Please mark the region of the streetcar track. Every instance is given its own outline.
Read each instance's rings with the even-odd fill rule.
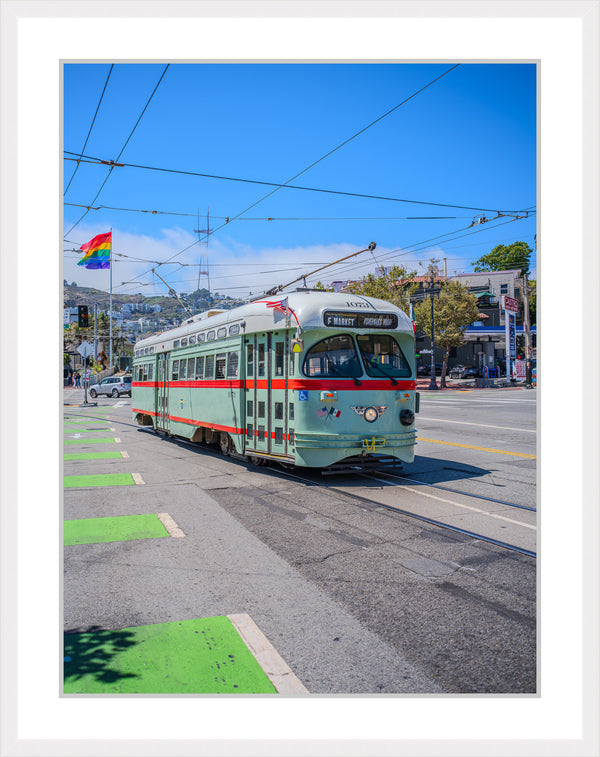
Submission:
[[[377,475],[385,475],[393,478],[397,478],[436,489],[453,493],[460,495],[488,501],[494,503],[525,510],[533,512],[537,511],[535,507],[531,507],[502,500],[459,490],[411,478],[397,474],[393,474],[383,470]],[[367,472],[361,475],[369,477]]]
[[[362,503],[374,506],[456,533],[518,553],[534,558],[538,557],[535,552],[491,537],[480,534],[425,516],[374,500],[370,498],[347,492],[336,487],[323,487],[317,482],[280,468],[265,466],[262,471],[269,470],[277,475],[295,479],[303,483],[325,488],[342,496]],[[467,493],[405,477],[396,475],[394,477],[406,479],[424,485],[439,489],[444,489],[460,495],[469,496],[523,509],[535,511],[535,509],[483,496]],[[202,445],[179,437],[171,437],[175,441],[195,449],[200,449],[210,453],[214,451]],[[111,422],[133,427],[139,430],[154,434],[157,433],[151,428],[141,427],[135,423],[111,419]],[[230,458],[244,462],[244,456]],[[223,458],[220,453],[214,452],[214,456]],[[381,471],[387,475],[394,475],[385,472]],[[76,416],[81,418],[81,413]],[[366,473],[360,475],[369,476]]]
[[[327,491],[332,491],[337,493],[344,497],[356,500],[363,503],[376,506],[405,516],[414,519],[457,533],[468,536],[474,539],[495,545],[513,552],[536,558],[536,553],[530,550],[511,544],[446,523],[421,515],[359,495],[350,493],[335,487],[327,487]],[[304,483],[308,483],[319,486],[319,484],[311,480],[283,470],[278,470],[269,466],[267,469],[284,476],[296,479]]]

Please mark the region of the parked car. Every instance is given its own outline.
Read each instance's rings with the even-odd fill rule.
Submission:
[[[428,362],[428,364],[419,366],[417,369],[417,376],[431,376],[431,366]],[[435,363],[435,370],[437,376],[441,375],[443,364],[441,363]]]
[[[450,376],[462,379],[469,378],[475,378],[479,376],[479,372],[478,369],[471,365],[466,366],[460,366],[460,370],[455,374],[454,369]]]
[[[132,384],[132,376],[122,376],[118,377],[114,376],[103,379],[97,384],[90,387],[89,391],[90,397],[95,398],[99,395],[111,396],[115,398],[119,397],[123,394],[127,395],[131,398]]]

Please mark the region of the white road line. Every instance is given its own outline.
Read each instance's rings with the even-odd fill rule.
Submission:
[[[432,499],[481,514],[497,519],[524,527],[533,530],[537,530],[537,527],[493,513],[477,508],[457,503],[453,501],[409,487],[401,486],[402,491],[407,491]],[[397,486],[384,480],[370,476],[368,478],[384,483],[387,486]]]
[[[123,458],[129,458],[129,456],[128,452],[123,450],[120,453]]]
[[[309,692],[257,626],[248,614],[236,614],[227,616],[234,626],[253,655],[276,689],[281,694],[308,694]]]
[[[536,433],[536,430],[520,428],[499,426],[488,424],[481,424],[470,422],[459,421],[425,417],[419,414],[419,419],[437,422],[442,422],[453,423],[463,425],[467,425],[509,430],[519,431],[532,433]]]
[[[120,444],[121,442],[120,438],[115,437],[114,440],[114,442]]]
[[[137,485],[145,485],[145,483],[140,473],[131,473],[132,477]]]
[[[179,527],[172,517],[167,513],[161,513],[156,515],[165,527],[171,537],[176,538],[181,538],[186,537],[184,533]]]

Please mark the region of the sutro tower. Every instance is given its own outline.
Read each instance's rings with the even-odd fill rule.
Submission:
[[[207,207],[206,224],[206,229],[200,229],[199,210],[198,213],[198,218],[197,222],[198,228],[193,229],[196,234],[197,232],[200,245],[205,241],[207,250],[209,245],[209,236],[212,231],[209,224],[209,210]],[[204,274],[207,278],[207,288],[210,293],[210,282],[209,273],[208,254],[200,255],[197,289],[200,290],[200,277]],[[204,240],[202,239],[202,235],[206,235]]]

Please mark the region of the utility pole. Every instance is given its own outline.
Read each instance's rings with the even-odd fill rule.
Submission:
[[[428,269],[428,280],[424,281],[423,285],[425,289],[430,289],[431,313],[431,373],[429,390],[438,390],[439,388],[436,382],[435,371],[435,350],[434,327],[434,294],[435,278],[438,276],[439,270],[435,264],[440,261],[435,259],[431,259]]]
[[[530,319],[529,304],[529,286],[527,273],[524,273],[523,278],[524,312],[524,325],[525,347],[526,371],[526,384],[527,388],[532,388],[532,356]]]

